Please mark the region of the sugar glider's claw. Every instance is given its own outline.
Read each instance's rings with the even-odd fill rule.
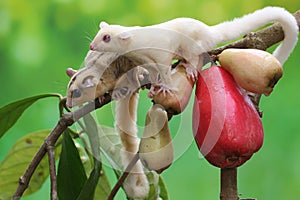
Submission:
[[[153,96],[158,94],[162,92],[165,97],[168,93],[168,95],[173,96],[174,94],[174,92],[178,91],[178,88],[174,87],[170,87],[162,83],[158,83],[156,84],[152,84],[152,85],[148,93],[148,97],[151,98],[153,98]]]
[[[198,75],[198,71],[192,67],[187,67],[189,68],[186,68],[187,77],[193,81],[194,83],[197,79]]]

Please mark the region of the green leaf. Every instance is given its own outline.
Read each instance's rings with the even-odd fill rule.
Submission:
[[[148,197],[143,200],[157,200],[155,199],[169,200],[169,198],[165,184],[161,176],[155,172],[154,171],[150,171],[147,175],[147,177],[149,184],[150,188],[149,192]]]
[[[93,164],[93,162],[89,153],[82,145],[80,141],[76,140],[73,140],[74,143],[76,147],[78,152],[79,152],[80,158],[83,165],[86,176],[87,177],[88,177],[92,170]],[[71,134],[70,135],[73,139],[73,134]],[[76,139],[78,135],[79,134],[77,134]]]
[[[0,109],[0,138],[4,135],[6,131],[10,129],[16,122],[20,117],[25,110],[35,102],[40,99],[50,97],[56,97],[61,98],[61,94],[42,94],[44,95],[39,95],[19,100],[15,102],[9,104],[1,108]]]
[[[79,195],[87,179],[83,165],[81,161],[79,153],[71,137],[68,129],[63,133],[62,146],[62,150],[58,167],[57,182],[58,195],[59,199],[63,199],[65,200],[69,199],[71,200],[76,199]]]
[[[102,169],[99,180],[99,184],[98,182],[97,187],[95,193],[94,199],[107,199],[107,198],[109,195],[111,191],[111,187],[110,186],[109,181],[104,170],[105,169]]]
[[[46,137],[50,132],[50,130],[44,130],[31,133],[19,139],[13,146],[4,160],[0,165],[0,199],[11,199],[18,185],[19,177],[22,176],[34,156],[40,147]],[[31,179],[29,186],[24,195],[25,196],[30,194],[38,190],[42,185],[49,175],[48,158],[44,157],[38,166],[36,170]],[[60,150],[60,146],[58,142],[55,148],[55,155],[58,155]]]
[[[94,159],[94,167],[88,179],[85,183],[82,190],[81,191],[80,195],[78,196],[77,200],[93,200],[95,195],[95,191],[100,177],[101,175],[101,161]]]
[[[169,197],[167,189],[163,179],[160,175],[159,178],[159,184],[158,182],[159,190],[159,195],[161,198],[161,199],[165,200],[169,200]]]
[[[95,191],[100,177],[101,175],[102,165],[100,157],[100,146],[98,136],[98,128],[96,122],[93,117],[89,114],[83,117],[86,128],[86,132],[88,136],[91,146],[92,155],[94,156],[94,167],[80,194],[77,199],[80,200],[86,200],[90,199],[93,200],[95,195]]]
[[[144,199],[147,200],[154,200],[158,199],[159,195],[159,189],[158,185],[159,179],[159,175],[155,172],[150,171],[147,175],[147,178],[149,183],[150,189],[148,195],[148,197]]]
[[[123,170],[122,169],[122,164],[121,160],[120,151],[121,150],[123,146],[119,135],[115,130],[115,129],[110,127],[104,126],[103,125],[98,127],[98,135],[100,142],[100,148],[102,153],[108,161],[111,166],[118,171]],[[118,175],[122,175],[119,172],[118,173]]]
[[[87,133],[89,141],[90,141],[91,148],[92,154],[96,159],[101,160],[100,155],[100,145],[98,135],[98,126],[95,120],[92,116],[91,114],[88,114],[83,117],[83,118],[86,128],[85,132]]]
[[[94,199],[106,199],[108,196],[111,190],[109,182],[105,172],[104,169],[102,169],[99,180],[99,183],[98,183],[96,188],[95,195]],[[80,157],[82,162],[87,176],[89,176],[91,172],[93,169],[93,160],[91,155],[90,157],[90,151],[87,151],[87,149],[83,148],[81,144],[75,140],[74,141],[75,145],[78,151],[79,151]],[[82,136],[81,139],[83,139]]]
[[[117,176],[120,176],[121,174],[120,170],[122,169],[122,165],[121,161],[120,152],[122,145],[119,134],[116,132],[114,128],[109,127],[101,125],[97,127],[98,132],[98,136],[100,143],[100,148],[101,152],[109,163],[115,170]],[[155,172],[150,171],[152,172],[148,172],[147,176],[150,186],[149,196],[143,200],[151,200],[155,199],[155,200],[159,197],[164,200],[168,200],[169,198],[168,194],[167,189],[161,176],[160,176]],[[103,198],[96,198],[99,199],[106,199],[109,194],[110,190],[109,192],[108,188],[105,196],[100,196]],[[90,127],[93,123],[95,126],[95,122],[89,122],[87,127]],[[93,131],[96,131],[96,128],[94,126]],[[102,185],[101,181],[101,177],[100,179],[100,183],[98,184]]]
[[[119,176],[121,175],[120,171],[122,168],[120,153],[120,151],[122,147],[122,145],[119,134],[116,132],[114,128],[109,127],[101,125],[102,126],[98,126],[98,133],[100,141],[100,148],[102,153],[109,162],[111,166],[115,169],[116,175]],[[164,200],[169,200],[169,196],[164,182],[162,177],[152,170],[151,172],[148,172],[147,176],[149,183],[150,189],[148,197],[144,199],[147,200],[151,200],[155,199],[155,200],[159,197]]]

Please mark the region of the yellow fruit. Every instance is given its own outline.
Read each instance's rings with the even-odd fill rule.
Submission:
[[[160,173],[171,165],[173,161],[174,156],[174,152],[172,140],[169,129],[168,124],[168,120],[167,113],[161,105],[155,104],[148,112],[146,118],[146,122],[142,138],[140,142],[139,149],[139,156],[141,161],[144,166],[150,170],[155,170],[156,172]]]
[[[259,94],[263,94],[267,96],[273,91],[273,88],[277,82],[282,76],[283,72],[282,67],[279,61],[271,54],[265,51],[254,49],[225,49],[218,57],[219,61],[222,67],[228,71],[233,77],[236,82],[244,89],[250,92]]]

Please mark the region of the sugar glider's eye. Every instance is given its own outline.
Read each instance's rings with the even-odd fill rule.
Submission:
[[[108,34],[107,34],[103,36],[102,40],[107,43],[110,42],[111,38],[112,37]]]
[[[76,89],[72,91],[71,94],[71,98],[77,98],[81,97],[81,91],[78,89]]]
[[[128,91],[128,87],[124,87],[120,89],[120,91],[122,95],[126,95]]]

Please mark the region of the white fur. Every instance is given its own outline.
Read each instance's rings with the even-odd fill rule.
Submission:
[[[106,22],[102,21],[99,25],[100,30],[101,29],[106,27],[109,26]]]
[[[137,135],[137,128],[136,124],[137,116],[138,93],[135,93],[130,96],[125,97],[127,98],[121,99],[116,101],[116,114],[115,127],[121,138],[123,144],[123,148],[121,152],[121,156],[123,167],[123,169],[127,169],[126,168],[138,150],[139,144],[139,139]],[[123,185],[127,195],[133,198],[144,198],[148,196],[149,188],[149,184],[146,176],[144,173],[142,163],[138,161],[128,176]]]
[[[253,13],[246,15],[241,18],[237,18],[231,21],[221,23],[217,25],[211,27],[212,32],[218,33],[216,38],[216,42],[219,43],[235,39],[241,35],[251,31],[252,30],[260,27],[270,22],[274,22],[276,21],[280,23],[283,29],[285,37],[283,41],[276,49],[273,54],[280,62],[283,65],[296,45],[298,38],[298,27],[297,22],[293,15],[292,15],[284,9],[279,7],[267,7],[263,9],[258,10]]]
[[[283,64],[291,53],[297,42],[298,36],[298,27],[295,18],[283,8],[275,7],[265,7],[252,13],[228,22],[224,22],[214,26],[209,26],[197,20],[189,18],[179,18],[155,25],[143,27],[128,27],[117,25],[110,25],[106,24],[98,33],[91,44],[94,50],[99,51],[110,51],[122,53],[139,61],[141,66],[146,68],[153,75],[154,83],[163,86],[171,88],[170,67],[173,58],[179,58],[186,61],[185,65],[189,72],[193,78],[196,68],[201,65],[199,58],[201,54],[212,49],[219,43],[235,39],[240,36],[258,28],[270,22],[278,21],[282,25],[285,37],[282,43],[274,52],[274,56]],[[105,42],[101,40],[105,34],[109,34],[112,38],[110,42]],[[158,82],[157,74],[160,74],[162,83]],[[129,33],[129,37],[123,38],[122,35]]]
[[[119,52],[137,61],[139,65],[147,69],[152,76],[151,80],[156,84],[160,84],[158,78],[158,74],[160,75],[162,84],[171,88],[170,69],[173,58],[179,58],[189,62],[185,65],[188,68],[192,68],[194,73],[199,63],[200,54],[210,47],[206,45],[210,43],[204,43],[200,40],[210,34],[208,26],[199,21],[188,18],[179,18],[166,22],[162,24],[145,27],[125,27],[117,25],[110,25],[100,30],[91,44],[93,50],[102,51]],[[102,37],[107,34],[111,36],[111,42],[103,42]]]

